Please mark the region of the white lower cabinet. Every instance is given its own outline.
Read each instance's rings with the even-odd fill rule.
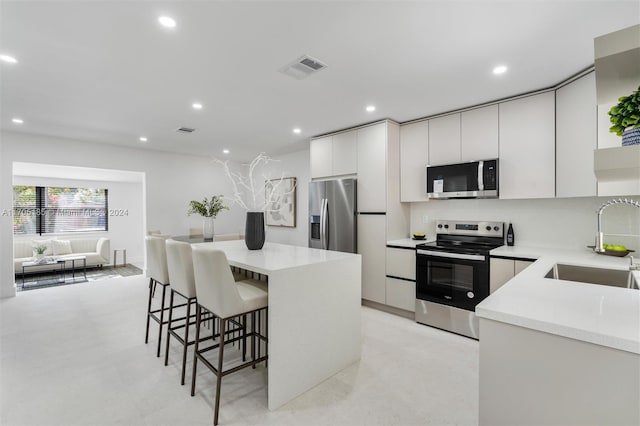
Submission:
[[[362,256],[362,298],[374,302],[385,304],[386,298],[386,284],[385,263],[386,235],[385,231],[386,225],[386,219],[385,215],[367,214],[360,214],[357,221],[358,233],[358,251]]]
[[[492,257],[490,260],[490,292],[491,294],[531,264],[533,261],[505,258],[496,258]]]
[[[415,288],[415,281],[411,281],[398,279],[387,277],[386,280],[386,304],[390,306],[412,312],[415,312],[415,301],[416,297]]]
[[[386,252],[386,304],[390,306],[412,312],[415,312],[415,293],[416,253],[414,249],[387,247]]]

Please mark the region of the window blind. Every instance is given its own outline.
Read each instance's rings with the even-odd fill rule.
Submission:
[[[50,187],[16,187],[14,189],[14,210],[27,210],[17,203],[33,206],[34,214],[20,219],[20,216],[14,216],[14,233],[30,234],[69,233],[81,232],[104,231],[108,230],[108,190],[92,188]],[[16,218],[23,222],[20,227],[16,227]]]

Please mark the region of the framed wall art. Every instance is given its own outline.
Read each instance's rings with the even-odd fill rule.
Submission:
[[[296,177],[287,178],[268,180],[265,183],[265,194],[267,201],[266,205],[265,218],[266,225],[270,226],[291,227],[296,227]]]

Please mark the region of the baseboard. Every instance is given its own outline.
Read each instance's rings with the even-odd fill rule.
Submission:
[[[362,305],[396,315],[410,319],[415,322],[415,316],[414,312],[408,311],[403,309],[397,308],[387,305],[363,299],[361,299]]]

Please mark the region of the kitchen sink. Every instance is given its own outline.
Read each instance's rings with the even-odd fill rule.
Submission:
[[[625,288],[640,289],[639,283],[635,279],[633,275],[630,271],[588,267],[565,264],[556,264],[545,276],[545,278],[557,279],[584,283],[604,285]]]

